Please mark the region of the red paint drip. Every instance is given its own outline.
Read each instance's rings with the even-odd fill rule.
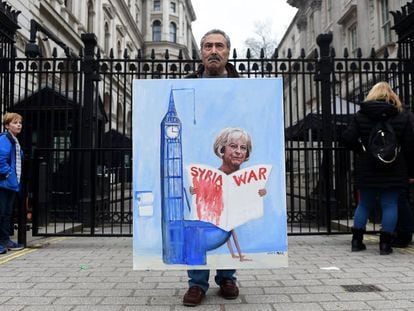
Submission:
[[[203,179],[198,179],[194,177],[193,180],[193,185],[196,189],[196,206],[198,219],[210,222],[216,225],[219,225],[221,215],[223,211],[224,206],[223,201],[223,192],[222,187],[216,184],[210,179],[207,180]]]

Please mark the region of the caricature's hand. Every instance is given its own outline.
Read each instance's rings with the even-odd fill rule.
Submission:
[[[240,257],[240,261],[252,261],[252,259],[246,258],[246,256],[245,255],[241,255]]]
[[[409,184],[414,184],[414,178],[409,178]]]
[[[267,194],[267,190],[265,189],[259,189],[258,192],[259,196],[262,197],[266,195]]]
[[[192,195],[197,194],[197,188],[190,186],[189,189],[190,194]]]

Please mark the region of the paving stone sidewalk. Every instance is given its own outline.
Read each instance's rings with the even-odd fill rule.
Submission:
[[[350,235],[330,236],[289,236],[289,268],[269,270],[238,270],[240,297],[230,302],[217,296],[217,286],[212,284],[203,305],[193,308],[182,307],[181,301],[187,286],[186,271],[132,271],[132,239],[108,237],[49,238],[38,241],[43,247],[0,255],[0,311],[24,310],[39,311],[60,310],[68,311],[97,310],[120,311],[165,311],[188,310],[212,311],[297,310],[303,311],[324,310],[414,310],[414,248],[396,249],[392,255],[380,257],[378,249],[378,237],[367,236],[367,252],[350,253]]]

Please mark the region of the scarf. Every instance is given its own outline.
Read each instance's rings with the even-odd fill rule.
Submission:
[[[20,183],[21,171],[21,148],[18,139],[13,135],[11,135],[13,138],[16,144],[15,143],[16,151],[16,171],[17,179],[18,183]]]

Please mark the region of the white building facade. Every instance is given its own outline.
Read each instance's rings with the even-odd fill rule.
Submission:
[[[191,58],[193,51],[198,49],[192,31],[191,24],[196,18],[192,5],[191,0],[48,0],[7,0],[10,5],[21,12],[18,19],[20,28],[17,34],[17,45],[19,55],[23,54],[27,43],[30,39],[31,20],[33,19],[42,27],[48,30],[58,38],[77,55],[82,47],[81,33],[95,33],[102,57],[108,57],[112,48],[114,58],[123,58],[126,49],[128,55],[135,56],[138,50],[141,50],[143,56],[150,56],[153,48],[157,57],[164,56],[167,48],[171,58],[178,57],[180,49],[184,59]],[[39,30],[36,36],[36,42],[41,48],[43,57],[50,57],[53,49],[56,45],[51,38]],[[58,56],[64,55],[63,51],[58,48]]]
[[[334,47],[338,56],[342,56],[344,48],[347,48],[350,56],[356,56],[357,48],[361,48],[363,56],[370,55],[373,48],[377,57],[382,56],[385,48],[388,48],[390,57],[396,54],[396,37],[395,32],[391,29],[393,21],[390,12],[399,10],[409,1],[405,0],[290,0],[286,1],[292,6],[299,9],[287,31],[279,44],[279,51],[285,56],[289,47],[291,49],[294,57],[298,56],[302,47],[306,52],[308,57],[316,47],[316,37],[321,33],[326,33],[331,32],[333,35],[332,47]]]

